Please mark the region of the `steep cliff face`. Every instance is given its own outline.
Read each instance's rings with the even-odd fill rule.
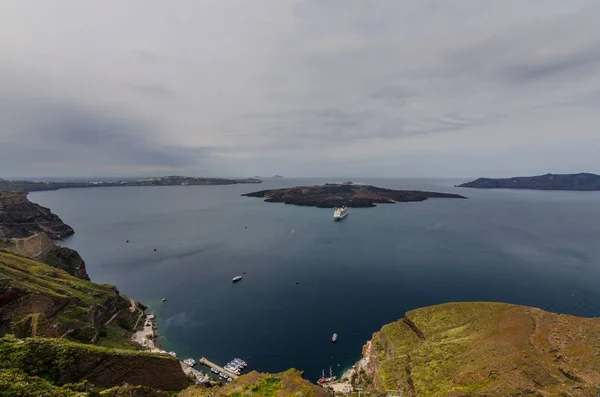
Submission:
[[[39,259],[49,265],[63,270],[75,277],[85,280],[90,280],[86,270],[85,263],[77,251],[64,247],[54,246],[41,255]]]
[[[0,367],[6,369],[18,369],[30,376],[38,376],[54,385],[76,384],[85,380],[94,387],[107,388],[129,384],[171,391],[178,391],[188,387],[189,381],[182,370],[178,360],[167,355],[156,354],[147,352],[111,349],[71,342],[60,339],[30,338],[15,340],[4,338],[0,340],[0,355],[3,359]]]
[[[534,308],[498,303],[452,303],[409,311],[403,319],[385,326],[365,345],[360,366],[364,384],[380,391],[393,389],[402,390],[409,396],[544,396],[557,395],[580,396],[596,396],[600,387],[600,319],[590,319],[550,313]]]
[[[24,193],[13,193],[1,192],[0,195],[0,228],[0,238],[10,239],[11,238],[25,238],[40,232],[45,232],[53,239],[59,239],[73,234],[74,232],[72,228],[64,223],[58,216],[52,213],[49,209],[30,202]]]
[[[33,258],[38,258],[50,265],[61,269],[74,276],[89,281],[84,262],[77,252],[71,249],[54,245],[54,240],[73,234],[73,229],[62,222],[62,220],[48,209],[30,202],[24,193],[0,192],[0,248],[22,255]]]
[[[61,337],[83,342],[120,347],[135,347],[127,341],[142,313],[139,306],[120,294],[114,286],[96,284],[76,278],[59,269],[47,265],[39,261],[18,256],[13,254],[0,252],[0,335],[4,333],[13,333],[20,337],[34,336]]]

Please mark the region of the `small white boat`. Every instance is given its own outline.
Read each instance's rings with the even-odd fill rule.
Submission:
[[[242,276],[240,275],[236,276],[232,279],[232,283],[233,281],[234,283],[240,281],[242,278]]]
[[[182,361],[187,365],[191,367],[195,366],[196,362],[193,358],[189,358]]]
[[[332,337],[332,341],[334,344],[337,340],[337,336],[338,337],[337,333],[334,333]]]
[[[348,209],[346,206],[342,206],[342,207],[335,208],[333,218],[334,216],[334,220],[340,220],[344,218],[348,215]]]

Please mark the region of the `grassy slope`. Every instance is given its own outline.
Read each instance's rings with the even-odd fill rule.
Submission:
[[[305,397],[323,397],[328,395],[324,389],[303,379],[301,373],[296,370],[289,370],[278,374],[266,374],[254,372],[242,376],[232,383],[221,387],[206,388],[204,387],[190,387],[179,394],[179,397],[206,397],[210,396],[229,397],[286,397],[290,396]]]
[[[0,339],[0,370],[19,370],[32,377],[38,377],[44,381],[56,386],[81,383],[85,380],[96,387],[107,388],[126,384],[147,386],[167,390],[180,390],[188,386],[188,380],[182,371],[178,360],[170,356],[141,351],[115,349],[71,342],[63,339],[51,338],[36,338],[16,339],[10,335]]]
[[[545,312],[534,308],[497,303],[452,303],[409,311],[407,316],[425,336],[424,341],[402,320],[386,325],[374,337],[370,347],[371,365],[375,365],[375,383],[379,389],[402,389],[420,396],[464,396],[468,395],[513,396],[531,389],[537,392],[532,395],[560,395],[566,393],[571,396],[595,396],[600,382],[600,319],[587,319]]]
[[[94,328],[102,330],[97,344],[115,347],[136,349],[135,345],[129,341],[132,329],[141,312],[137,307],[134,312],[129,311],[130,300],[119,294],[113,286],[93,283],[73,277],[63,271],[34,260],[0,251],[0,314],[9,315],[12,324],[0,324],[0,333],[15,333],[22,336],[40,336],[59,337],[68,332],[67,338],[87,343],[94,335]],[[120,312],[106,328],[104,324],[115,312]],[[92,316],[90,312],[97,312],[98,316]],[[108,310],[104,315],[102,310]]]

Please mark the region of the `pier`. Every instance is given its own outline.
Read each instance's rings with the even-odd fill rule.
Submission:
[[[200,357],[199,363],[205,365],[209,367],[213,367],[226,374],[233,379],[237,379],[239,376],[214,363],[210,361],[204,357]]]

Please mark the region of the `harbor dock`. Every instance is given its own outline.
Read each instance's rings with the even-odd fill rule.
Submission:
[[[234,380],[238,378],[239,376],[234,373],[210,361],[204,357],[200,357],[199,363],[205,365],[209,367],[213,367],[226,374]]]

